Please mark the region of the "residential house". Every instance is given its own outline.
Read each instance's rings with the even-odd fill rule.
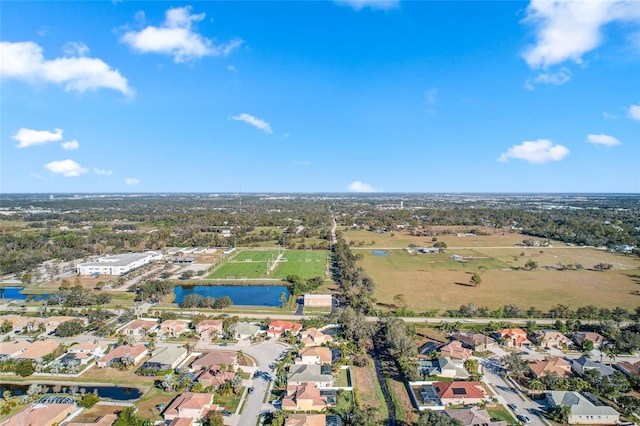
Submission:
[[[461,360],[456,360],[445,357],[440,357],[435,360],[419,359],[418,371],[420,375],[427,376],[435,376],[459,379],[468,379],[469,374],[464,367],[464,362]]]
[[[196,333],[200,335],[203,339],[210,339],[215,336],[216,337],[221,337],[224,335],[224,331],[223,327],[224,321],[222,320],[203,320],[198,323],[195,327]]]
[[[342,420],[340,416],[336,415],[314,414],[290,414],[285,421],[284,426],[342,426]]]
[[[304,308],[327,309],[332,309],[333,303],[332,295],[328,294],[304,294]]]
[[[595,370],[599,372],[599,376],[610,376],[616,371],[611,367],[600,362],[596,362],[592,361],[584,356],[583,356],[578,359],[573,361],[571,366],[573,371],[580,376],[584,375],[586,371],[591,370]]]
[[[547,375],[556,374],[560,377],[570,377],[572,374],[571,369],[571,365],[566,361],[564,359],[551,356],[546,356],[541,360],[535,360],[529,363],[529,368],[533,376],[537,378]]]
[[[328,406],[326,398],[321,397],[319,389],[312,383],[304,383],[300,385],[289,385],[287,388],[287,394],[282,401],[282,410],[299,411],[322,411]]]
[[[65,403],[42,404],[41,402],[27,406],[6,420],[0,422],[0,426],[56,426],[78,409],[75,404]]]
[[[519,328],[513,329],[503,329],[497,332],[500,340],[504,341],[504,345],[511,348],[519,348],[524,345],[530,345],[531,341],[527,337],[527,333],[523,330]]]
[[[0,360],[8,358],[15,358],[26,350],[32,343],[25,341],[16,341],[14,342],[3,342],[0,346]]]
[[[214,394],[210,393],[199,393],[185,392],[175,398],[163,413],[163,418],[166,420],[173,420],[176,418],[189,418],[194,420],[198,420],[204,416],[209,411],[217,409],[217,406],[212,404],[212,401]]]
[[[456,409],[446,408],[445,413],[451,418],[459,421],[464,426],[477,426],[481,425],[494,426],[507,426],[510,424],[505,421],[492,421],[491,416],[486,409],[483,409],[477,406],[474,406],[469,408],[454,408]]]
[[[475,405],[485,400],[485,395],[482,386],[480,382],[455,381],[453,382],[434,382],[433,386],[440,400],[441,405],[445,406],[450,405]]]
[[[144,336],[149,333],[158,330],[159,319],[145,318],[140,318],[131,321],[117,330],[117,333],[131,336],[140,337]]]
[[[418,356],[421,357],[431,357],[431,354],[436,351],[443,346],[444,346],[444,344],[437,342],[433,341],[429,341],[421,346],[418,351]]]
[[[232,366],[234,371],[238,365],[238,361],[237,352],[231,351],[214,351],[203,354],[190,365],[195,370],[199,370],[205,368],[214,367],[218,368],[222,365]]]
[[[308,330],[302,331],[300,335],[301,339],[303,345],[308,347],[315,346],[320,346],[329,343],[333,341],[333,337],[331,335],[323,333],[323,332],[315,328],[309,328]]]
[[[157,333],[160,336],[165,336],[174,338],[179,336],[186,332],[190,331],[189,326],[191,321],[187,320],[181,320],[178,319],[174,320],[167,320],[162,322]]]
[[[600,335],[599,333],[593,332],[576,332],[572,337],[577,346],[582,347],[584,341],[589,340],[593,342],[595,350],[601,348],[607,341],[604,336]]]
[[[64,425],[66,426],[110,426],[114,424],[117,419],[117,415],[113,414],[107,414],[90,423],[88,422],[71,422]]]
[[[304,383],[310,383],[314,384],[319,388],[333,387],[333,375],[324,373],[321,365],[312,365],[300,364],[291,366],[288,375],[287,383],[290,385],[300,385]]]
[[[635,363],[631,363],[627,361],[619,362],[615,367],[624,374],[632,378],[640,378],[640,361]]]
[[[557,406],[564,405],[570,407],[570,413],[568,421],[569,424],[593,424],[602,425],[617,424],[619,421],[619,412],[601,402],[595,395],[586,392],[582,393],[566,391],[548,391],[545,393],[548,406],[552,408]]]
[[[209,387],[216,389],[224,384],[225,382],[230,381],[234,378],[236,374],[233,370],[229,371],[222,371],[219,366],[216,366],[203,369],[197,377],[197,381],[203,385],[203,389],[207,389]]]
[[[284,333],[289,332],[293,335],[298,335],[303,326],[299,323],[290,322],[286,321],[277,320],[270,323],[267,333],[267,336],[274,338],[280,338]]]
[[[235,338],[241,340],[247,340],[252,338],[256,336],[261,330],[260,326],[243,322],[237,322],[229,327],[229,333]]]
[[[98,359],[97,365],[101,368],[110,367],[115,363],[120,363],[122,358],[130,354],[134,361],[134,365],[138,364],[148,353],[148,350],[146,346],[142,344],[138,344],[133,346],[125,345],[118,346],[102,357]]]
[[[168,425],[169,426],[194,426],[196,421],[196,420],[190,418],[178,417],[172,420]],[[197,424],[199,425],[202,423],[198,422]]]
[[[54,352],[59,346],[59,344],[50,340],[46,340],[42,341],[36,341],[27,346],[25,350],[18,355],[14,356],[14,359],[19,360],[26,360],[24,359],[35,360],[40,359]]]
[[[464,348],[461,342],[456,340],[454,340],[441,347],[439,351],[442,356],[448,357],[461,360],[467,360],[472,353],[472,349]]]
[[[0,315],[0,324],[8,323],[12,327],[12,331],[22,331],[27,327],[28,323],[35,319],[30,317],[25,317],[18,315],[11,314],[7,315]]]
[[[310,347],[301,349],[298,356],[295,361],[295,364],[331,364],[332,360],[332,352],[330,348],[324,347]]]
[[[479,333],[461,332],[457,332],[452,335],[453,338],[462,342],[463,346],[472,350],[482,352],[491,349],[497,345],[497,341],[491,337]]]
[[[88,341],[75,345],[68,347],[68,353],[83,354],[87,355],[89,357],[94,357],[98,358],[102,357],[105,353],[107,347],[106,343],[97,341],[91,342]]]
[[[64,322],[75,320],[81,320],[86,327],[88,324],[88,319],[84,317],[60,316],[53,316],[42,320],[45,326],[45,332],[49,333],[57,330],[58,326]]]
[[[160,371],[166,371],[175,369],[181,362],[187,358],[188,352],[183,346],[173,345],[168,346],[157,349],[153,354],[142,366],[143,369],[152,369]]]
[[[550,330],[538,330],[533,334],[532,339],[534,342],[542,348],[547,349],[555,348],[560,349],[565,349],[571,346],[573,343],[569,338],[562,333],[556,331]]]

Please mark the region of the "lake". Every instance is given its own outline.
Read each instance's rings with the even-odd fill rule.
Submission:
[[[289,298],[289,292],[287,287],[283,286],[237,286],[215,285],[199,285],[195,286],[176,286],[174,289],[175,299],[175,303],[181,303],[186,295],[193,294],[197,294],[206,297],[211,297],[218,298],[223,296],[227,296],[232,300],[234,305],[257,306],[281,306],[280,295],[284,292]]]
[[[9,299],[24,300],[28,297],[35,300],[43,300],[48,298],[49,294],[42,294],[32,295],[20,293],[23,288],[21,287],[0,287],[0,299]]]
[[[78,389],[75,394],[78,394],[82,388],[88,393],[92,393],[96,389],[99,396],[102,398],[113,400],[124,401],[136,400],[142,396],[142,392],[138,388],[110,386],[83,386],[82,383],[77,383]],[[18,396],[25,395],[29,385],[11,384],[4,383],[0,385],[0,392],[4,392],[6,390],[10,390],[13,396]],[[53,392],[55,384],[47,384],[41,386],[46,386],[49,394]],[[60,388],[60,391],[64,390],[66,394],[71,395],[68,384]]]

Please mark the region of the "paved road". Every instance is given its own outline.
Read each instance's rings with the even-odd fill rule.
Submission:
[[[255,425],[260,415],[263,411],[270,411],[274,408],[269,404],[264,404],[263,401],[265,399],[270,383],[262,378],[252,378],[244,381],[245,388],[254,387],[254,392],[249,394],[246,388],[243,396],[246,400],[242,414],[235,413],[229,417],[225,417],[225,425],[236,426]],[[288,350],[288,346],[271,341],[263,342],[255,345],[241,341],[234,345],[224,347],[219,345],[211,344],[204,344],[200,343],[196,346],[196,350],[211,349],[241,351],[254,359],[257,365],[250,368],[243,368],[243,370],[252,373],[257,370],[269,372],[273,378],[273,374],[268,366],[272,363],[282,354]],[[243,405],[241,401],[239,408]]]

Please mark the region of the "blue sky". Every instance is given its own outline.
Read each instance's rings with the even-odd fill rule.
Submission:
[[[640,10],[634,0],[550,1],[474,1],[200,2],[1,2],[0,192],[250,192],[640,192]]]

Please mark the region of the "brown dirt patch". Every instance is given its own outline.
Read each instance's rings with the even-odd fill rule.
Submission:
[[[352,366],[351,369],[352,377],[354,381],[353,385],[355,389],[357,389],[360,396],[361,405],[365,406],[369,405],[374,407],[379,405],[375,390],[375,387],[378,386],[375,376],[375,372],[370,366],[362,367],[358,367]]]
[[[96,405],[89,409],[83,410],[80,415],[73,420],[74,422],[85,423],[90,423],[95,422],[95,420],[108,414],[117,414],[123,407],[118,406],[106,405]]]
[[[414,412],[414,408],[411,401],[410,397],[405,386],[403,382],[396,380],[392,378],[387,382],[392,386],[392,391],[396,396],[405,414],[405,424],[415,424],[418,419],[418,415]]]

